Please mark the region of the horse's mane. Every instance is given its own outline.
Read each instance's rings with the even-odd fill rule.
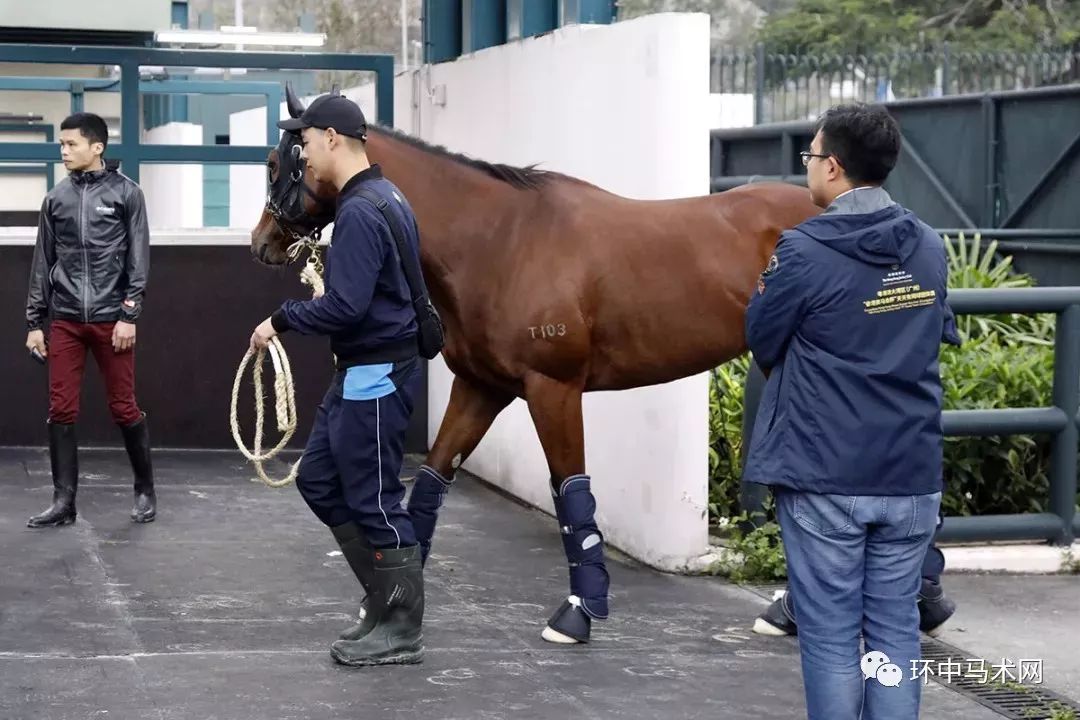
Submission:
[[[396,129],[372,124],[369,129],[397,140],[428,153],[462,164],[480,171],[491,177],[520,189],[539,189],[555,179],[580,183],[584,181],[557,172],[537,169],[535,165],[522,167],[479,160],[460,153],[453,152],[442,146],[435,145]]]

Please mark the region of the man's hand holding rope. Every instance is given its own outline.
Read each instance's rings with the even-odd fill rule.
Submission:
[[[256,327],[250,339],[250,349],[253,352],[267,348],[271,339],[275,337],[278,333],[273,327],[269,317]]]

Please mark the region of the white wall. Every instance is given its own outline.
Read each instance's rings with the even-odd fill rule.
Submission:
[[[639,198],[665,198],[709,194],[709,17],[703,14],[661,14],[605,26],[571,26],[545,36],[484,50],[453,62],[418,69],[419,101],[410,113],[396,112],[396,125],[423,138],[487,160],[544,167],[572,174],[624,195]],[[584,404],[587,463],[598,505],[597,520],[609,543],[656,567],[672,570],[694,565],[707,551],[707,456],[708,432],[707,375],[701,375],[662,386],[612,393],[587,394]],[[498,419],[464,468],[553,514],[546,463],[524,402],[516,400]],[[448,401],[451,377],[440,358],[431,363],[429,439],[433,440]],[[403,78],[395,89],[399,98],[412,96],[410,78]]]
[[[140,168],[140,183],[146,199],[148,221],[152,228],[201,228],[203,219],[203,166],[199,164],[159,164],[141,163]],[[171,122],[143,133],[143,143],[150,144],[202,145],[203,126],[190,123]]]
[[[411,119],[396,117],[396,125],[420,136],[487,159],[518,164],[538,163],[543,167],[578,176],[618,193],[642,199],[708,193],[708,148],[709,78],[708,17],[703,14],[657,14],[609,25],[574,25],[543,36],[483,50],[455,61],[420,69],[420,106]]]

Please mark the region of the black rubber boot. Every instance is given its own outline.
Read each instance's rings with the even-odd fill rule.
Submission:
[[[50,458],[54,490],[52,505],[46,511],[30,518],[27,524],[30,528],[53,527],[74,523],[77,514],[75,502],[78,480],[78,458],[77,443],[74,424],[59,424],[50,422],[48,426],[49,430]]]
[[[156,516],[156,497],[154,487],[149,436],[146,413],[143,413],[140,420],[129,426],[121,426],[126,449],[134,475],[134,505],[130,515],[133,522],[144,523],[153,521]]]
[[[355,522],[346,524],[332,528],[331,531],[351,569],[363,588],[365,594],[361,601],[358,616],[358,623],[345,630],[339,637],[344,640],[356,640],[370,629],[364,623],[367,612],[368,599],[371,595],[374,578],[374,568],[373,549]]]
[[[381,549],[372,551],[374,571],[374,577],[367,605],[367,611],[359,638],[355,640],[336,640],[331,647],[331,655],[338,663],[354,666],[421,663],[423,658],[422,629],[424,602],[423,572],[420,545],[397,549]]]

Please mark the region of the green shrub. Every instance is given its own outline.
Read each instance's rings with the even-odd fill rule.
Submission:
[[[961,316],[956,319],[963,347],[942,346],[941,358],[944,406],[947,410],[1050,406],[1052,396],[1054,315],[1001,314],[992,316]],[[1015,513],[1044,511],[1048,492],[1048,467],[1050,436],[946,437],[943,512],[948,515]],[[727,534],[729,546],[745,556],[743,568],[724,567],[719,570],[746,580],[771,580],[783,578],[783,565],[775,562],[783,556],[770,507],[764,527],[745,535],[738,529],[738,519],[745,519],[739,508],[743,406],[743,389],[749,366],[749,356],[740,357],[715,369],[710,386],[710,519]],[[946,237],[950,263],[949,288],[1032,287],[1035,283],[1030,276],[1014,273],[1010,257],[998,258],[993,241],[984,247],[978,234],[971,243],[962,235],[953,243]]]

